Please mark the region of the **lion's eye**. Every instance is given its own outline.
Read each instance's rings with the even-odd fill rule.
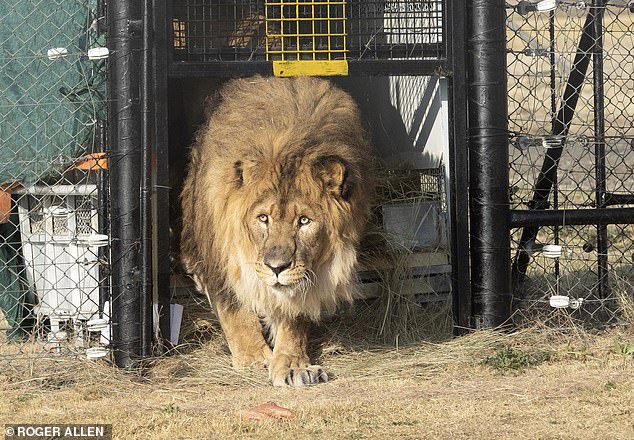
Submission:
[[[308,224],[312,221],[307,217],[305,216],[301,216],[299,219],[299,224],[303,226]]]
[[[258,220],[263,223],[268,223],[269,218],[268,217],[266,214],[261,214],[258,216]]]

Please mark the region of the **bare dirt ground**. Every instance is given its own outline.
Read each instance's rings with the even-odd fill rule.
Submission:
[[[7,423],[113,423],[114,439],[314,438],[359,439],[403,438],[408,439],[634,439],[634,330],[627,326],[594,334],[583,331],[565,332],[534,328],[513,333],[481,332],[434,343],[420,342],[396,349],[385,347],[363,348],[332,336],[323,346],[321,361],[332,377],[329,383],[304,389],[274,388],[267,384],[265,370],[233,371],[222,339],[218,335],[178,356],[157,358],[144,374],[124,373],[103,362],[62,359],[15,364],[0,371],[0,425]],[[242,412],[267,401],[289,409],[293,415],[282,420],[270,418],[260,421],[249,420]]]

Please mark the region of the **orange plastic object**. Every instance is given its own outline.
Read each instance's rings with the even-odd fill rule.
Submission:
[[[87,155],[79,159],[75,164],[75,168],[86,171],[93,170],[104,170],[108,169],[108,160],[105,152],[100,152]]]

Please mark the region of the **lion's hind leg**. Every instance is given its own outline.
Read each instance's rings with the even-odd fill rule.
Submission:
[[[263,336],[262,329],[259,319],[254,312],[232,305],[226,305],[221,302],[214,304],[216,312],[230,349],[232,356],[232,365],[236,368],[240,368],[254,366],[266,366],[272,356],[272,351]]]
[[[320,365],[311,365],[308,353],[308,343],[309,323],[300,318],[295,320],[286,320],[275,323],[275,341],[273,355],[269,365],[269,379],[274,386],[304,386],[327,382],[328,376]]]

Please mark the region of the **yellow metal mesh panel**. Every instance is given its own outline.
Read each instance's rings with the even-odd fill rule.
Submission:
[[[346,1],[336,0],[271,0],[265,2],[266,38],[266,59],[283,61],[304,60],[346,60]]]

